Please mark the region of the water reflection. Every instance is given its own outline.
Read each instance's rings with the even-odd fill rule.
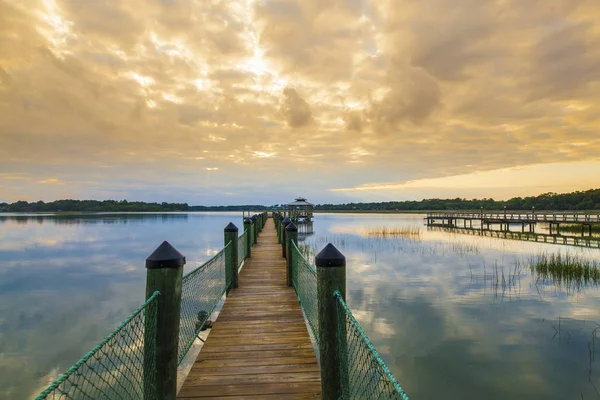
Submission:
[[[186,221],[189,214],[185,213],[172,213],[166,214],[144,213],[125,213],[121,214],[105,213],[77,214],[10,214],[4,213],[0,215],[0,223],[11,221],[21,224],[35,223],[40,224],[46,223],[55,224],[106,224],[117,223],[121,224],[138,223],[156,223]]]
[[[591,261],[600,259],[598,249],[577,248],[556,244],[515,241],[483,236],[468,236],[446,231],[429,230],[423,227],[418,238],[394,237],[373,238],[363,234],[377,227],[415,226],[423,216],[392,215],[352,217],[320,214],[315,223],[315,235],[306,242],[319,251],[326,242],[333,242],[346,255],[348,264],[348,303],[359,321],[411,398],[480,399],[564,399],[597,398],[596,388],[600,386],[600,369],[595,359],[595,333],[600,321],[600,293],[596,285],[587,285],[576,291],[550,280],[540,281],[530,269],[530,261],[542,253],[568,252]]]
[[[223,229],[230,221],[241,227],[241,213],[193,213],[185,214],[49,215],[20,216],[1,214],[0,225],[0,399],[27,399],[75,362],[113,329],[144,300],[145,276],[144,259],[164,240],[168,240],[187,257],[186,271],[193,268],[212,257],[223,245]]]
[[[591,247],[600,248],[600,237],[596,236],[580,236],[553,234],[541,232],[534,233],[513,231],[485,229],[473,228],[457,228],[434,226],[428,226],[427,229],[431,231],[443,231],[453,233],[468,234],[478,236],[485,236],[498,238],[515,240],[539,242],[557,244],[581,247]]]

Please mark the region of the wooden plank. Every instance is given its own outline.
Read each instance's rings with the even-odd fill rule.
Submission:
[[[275,395],[312,392],[318,393],[321,389],[321,382],[280,382],[282,383],[256,384],[202,385],[186,385],[185,383],[180,392],[179,398],[191,397],[192,398],[199,398],[215,396],[264,395]]]
[[[226,396],[204,397],[205,399],[218,400],[267,400],[271,399],[284,400],[300,400],[321,399],[320,393],[302,393],[284,394],[278,393],[280,394],[269,395],[265,394],[257,395],[246,395]],[[195,396],[193,397],[177,397],[183,399],[194,399],[199,397]]]
[[[244,374],[236,376],[233,381],[236,385],[276,383],[295,382],[320,382],[320,371],[302,372],[295,371],[288,373],[267,373],[263,370],[261,374]],[[189,386],[208,385],[227,385],[232,383],[231,377],[222,375],[203,374],[188,377],[189,382]]]
[[[236,366],[230,367],[217,367],[211,366],[210,376],[219,376],[223,375],[229,377],[233,375],[244,375],[253,374],[274,373],[299,372],[320,372],[319,367],[313,363],[293,363],[289,364],[269,365]],[[205,369],[200,367],[191,370],[187,378],[190,379],[195,376],[207,376]]]
[[[300,306],[294,289],[286,286],[286,262],[281,256],[281,247],[278,243],[273,221],[269,219],[257,243],[252,250],[252,257],[246,261],[239,277],[239,288],[231,290],[207,339],[178,395],[178,399],[228,399],[232,400],[255,399],[321,399],[320,372]]]

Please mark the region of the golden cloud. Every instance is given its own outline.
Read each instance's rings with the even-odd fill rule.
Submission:
[[[197,186],[197,171],[218,168],[223,182],[201,181],[213,188],[257,180],[257,171],[274,189],[291,180],[298,186],[319,193],[332,187],[331,180],[342,187],[355,188],[365,184],[439,178],[525,165],[592,160],[600,149],[600,71],[600,4],[594,0],[556,0],[542,10],[533,3],[514,0],[445,2],[437,0],[407,1],[288,0],[174,1],[83,2],[76,0],[33,0],[25,3],[0,1],[0,170],[31,180],[16,180],[0,174],[5,191],[36,197],[48,175],[63,182],[95,181],[117,191],[154,181],[190,187]],[[96,193],[86,184],[71,188],[85,197]],[[285,174],[273,163],[286,159]]]

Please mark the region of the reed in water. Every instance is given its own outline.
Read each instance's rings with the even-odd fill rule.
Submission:
[[[580,287],[590,284],[596,285],[600,283],[600,266],[597,262],[588,260],[579,256],[568,254],[555,253],[553,254],[541,254],[531,259],[530,265],[531,271],[544,280],[551,280],[560,285],[564,285],[572,287]]]

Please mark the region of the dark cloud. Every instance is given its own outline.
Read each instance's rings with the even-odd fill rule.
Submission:
[[[287,87],[283,91],[283,98],[281,106],[281,113],[289,126],[295,128],[307,125],[312,121],[312,114],[310,106],[307,101],[302,98],[296,91],[294,88]]]

